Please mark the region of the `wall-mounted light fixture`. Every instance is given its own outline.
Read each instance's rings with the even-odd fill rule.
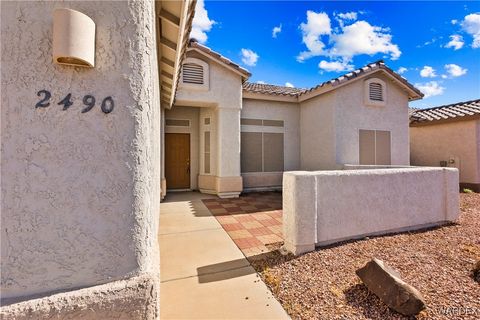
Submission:
[[[80,12],[70,9],[65,8],[55,9],[53,16],[53,59],[55,63],[83,67],[94,67],[95,61],[95,23],[90,17]]]

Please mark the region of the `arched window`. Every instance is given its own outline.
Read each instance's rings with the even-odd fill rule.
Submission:
[[[367,105],[386,106],[386,83],[378,78],[372,78],[365,81],[365,104]]]
[[[182,65],[181,80],[181,86],[191,89],[208,90],[209,88],[209,66],[206,62],[199,59],[193,58],[186,58],[184,64]]]

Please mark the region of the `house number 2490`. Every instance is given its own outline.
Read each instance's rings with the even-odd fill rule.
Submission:
[[[37,96],[42,99],[36,103],[35,108],[46,108],[50,106],[50,102],[51,94],[48,90],[41,90],[37,92]],[[95,106],[96,100],[94,96],[90,95],[85,95],[83,98],[83,105],[85,105],[81,112],[84,113],[89,112]],[[104,98],[100,106],[102,112],[107,114],[113,111],[114,107],[114,102],[112,96],[107,96],[109,97]],[[56,104],[63,105],[63,109],[64,111],[70,108],[73,104],[71,97],[71,93],[68,93],[61,101]]]

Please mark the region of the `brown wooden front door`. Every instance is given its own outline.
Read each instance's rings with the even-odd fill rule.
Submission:
[[[165,133],[165,172],[167,185],[167,189],[190,189],[190,134],[178,133]]]

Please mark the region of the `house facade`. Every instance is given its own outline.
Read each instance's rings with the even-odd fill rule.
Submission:
[[[187,55],[183,65],[177,95],[172,108],[163,109],[162,195],[171,190],[197,190],[225,197],[234,197],[243,191],[281,188],[283,172],[298,170],[331,170],[343,168],[346,164],[406,166],[410,164],[408,122],[408,102],[422,97],[421,93],[404,79],[379,61],[309,89],[300,89],[248,82],[249,72],[226,58],[195,41],[191,41],[187,50]]]
[[[454,167],[459,169],[460,181],[460,189],[466,188],[480,193],[480,99],[424,109],[411,110],[410,137],[411,161],[412,165],[423,166],[433,166]]]

